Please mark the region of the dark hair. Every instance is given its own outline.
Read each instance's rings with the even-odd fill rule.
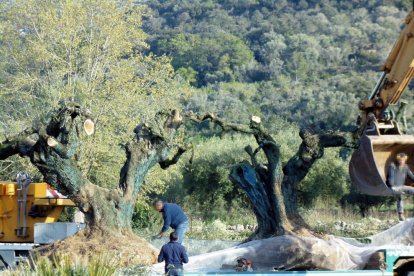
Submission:
[[[171,232],[170,237],[170,241],[177,241],[178,240],[178,236],[176,232]]]
[[[156,200],[153,202],[153,206],[155,206],[159,204],[163,204],[163,201],[161,200]]]

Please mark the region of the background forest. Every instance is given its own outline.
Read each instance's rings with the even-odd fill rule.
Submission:
[[[92,110],[98,124],[93,139],[81,145],[82,171],[101,186],[117,186],[118,172],[124,159],[124,149],[118,145],[131,136],[135,124],[161,109],[173,106],[200,113],[211,111],[232,122],[248,122],[251,115],[260,116],[265,125],[282,146],[282,154],[286,160],[296,152],[301,140],[298,135],[299,128],[309,128],[316,131],[349,130],[355,126],[358,113],[357,102],[367,97],[379,76],[379,69],[397,37],[404,18],[412,4],[410,0],[370,0],[366,1],[314,0],[195,0],[189,1],[167,0],[138,0],[122,8],[129,14],[125,24],[112,28],[123,15],[109,12],[114,10],[114,1],[69,2],[63,5],[68,17],[61,26],[54,23],[60,17],[35,0],[13,5],[1,4],[0,32],[0,135],[7,138],[19,132],[34,118],[38,118],[56,108],[60,101],[73,99]],[[194,151],[186,154],[177,165],[167,170],[155,169],[148,175],[136,206],[135,228],[151,227],[158,220],[147,203],[158,197],[181,204],[193,219],[238,224],[255,223],[246,195],[227,178],[231,166],[247,157],[243,147],[254,142],[251,137],[233,134],[221,137],[213,125],[206,123],[195,130],[191,141]],[[347,169],[350,152],[332,148],[313,168],[300,187],[300,201],[304,210],[330,209],[341,213],[341,206],[366,208],[361,202],[384,203],[387,199],[358,195],[351,189]],[[16,158],[0,161],[0,179],[13,179],[18,170],[29,170],[33,176],[41,177],[28,163]],[[408,124],[412,130],[414,121],[410,119],[414,108],[408,107]],[[412,85],[404,98],[410,102],[414,98]],[[96,15],[96,21],[82,21],[85,15]]]

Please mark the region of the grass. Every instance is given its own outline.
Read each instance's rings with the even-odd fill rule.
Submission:
[[[395,209],[383,210],[372,210],[366,218],[362,217],[359,213],[349,209],[315,209],[304,211],[302,213],[304,219],[311,229],[318,233],[338,236],[359,238],[369,236],[387,229],[399,222],[398,220]]]
[[[371,235],[384,230],[398,223],[395,204],[385,205],[370,211],[368,215],[364,218],[356,211],[350,208],[342,209],[338,207],[326,208],[323,203],[319,203],[314,208],[300,211],[305,221],[311,229],[318,233],[338,236],[359,238]],[[252,214],[245,214],[242,216],[232,216],[230,214],[222,220],[205,221],[194,216],[189,216],[190,220],[186,235],[187,238],[209,240],[224,240],[243,241],[253,232],[250,230],[238,231],[228,230],[229,226],[238,224],[247,225],[256,225],[255,218]],[[154,234],[158,233],[163,223],[160,220],[159,223],[147,228],[137,230],[138,235],[149,239]],[[406,214],[411,214],[414,206],[411,202],[406,199],[405,206]]]
[[[187,229],[186,236],[187,238],[205,240],[221,240],[242,241],[248,237],[252,232],[247,230],[239,231],[233,231],[226,229],[231,225],[235,225],[225,223],[220,220],[216,220],[209,222],[202,221],[201,219],[190,219],[189,225]],[[147,239],[149,239],[160,231],[162,225],[154,225],[151,227],[136,230],[138,235]],[[234,223],[239,224],[246,225],[244,222]],[[172,231],[171,228],[167,235]]]
[[[23,263],[18,266],[16,270],[3,271],[2,275],[19,276],[29,276],[33,275],[46,276],[108,276],[115,275],[119,266],[109,255],[95,255],[86,263],[78,259],[74,260],[67,256],[55,257],[51,260],[45,257],[35,257],[34,260]]]

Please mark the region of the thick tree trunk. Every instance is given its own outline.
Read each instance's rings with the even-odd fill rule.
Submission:
[[[273,235],[292,234],[296,233],[309,234],[302,218],[298,212],[297,194],[298,186],[317,160],[323,157],[324,149],[328,147],[356,147],[355,141],[359,138],[356,133],[334,133],[314,134],[307,130],[301,130],[300,135],[302,142],[297,152],[282,169],[279,146],[275,140],[266,131],[261,124],[260,118],[253,116],[249,125],[230,124],[208,112],[205,116],[189,116],[196,122],[210,120],[221,127],[224,132],[234,131],[254,135],[259,148],[253,150],[249,145],[245,149],[251,160],[242,162],[231,168],[230,179],[245,191],[252,204],[258,224],[257,230],[249,239],[265,238]],[[255,156],[261,151],[265,153],[267,164],[259,164]]]
[[[230,173],[230,179],[244,190],[252,203],[254,212],[258,223],[258,227],[256,231],[250,238],[251,239],[268,237],[274,235],[280,235],[288,233],[292,233],[293,228],[286,213],[285,205],[281,187],[283,178],[282,166],[280,156],[279,146],[261,125],[260,118],[253,116],[248,126],[228,123],[213,114],[209,113],[202,116],[189,116],[193,121],[198,122],[206,120],[210,120],[221,127],[224,132],[234,131],[246,134],[251,134],[255,137],[256,141],[259,146],[254,152],[250,146],[245,147],[246,152],[250,155],[251,162],[245,161],[234,166]],[[268,161],[266,165],[257,163],[256,155],[262,149]]]
[[[332,147],[346,147],[355,148],[358,137],[353,134],[355,133],[343,133],[339,132],[335,133],[315,134],[312,133],[308,130],[301,130],[299,134],[302,139],[302,143],[299,147],[298,152],[292,157],[289,160],[283,168],[284,176],[282,186],[283,196],[285,199],[286,212],[290,218],[301,219],[298,210],[298,205],[297,201],[298,197],[297,193],[299,184],[305,177],[317,160],[323,157],[325,148]]]
[[[136,199],[145,176],[152,167],[158,164],[164,168],[176,163],[181,155],[186,151],[186,147],[177,145],[173,141],[176,131],[181,126],[182,120],[179,111],[160,112],[149,123],[137,125],[134,138],[126,144],[126,160],[120,174],[119,187],[114,189],[106,189],[93,184],[85,176],[77,164],[75,156],[77,150],[79,135],[79,129],[85,120],[90,120],[90,112],[73,103],[69,103],[56,111],[45,125],[36,125],[26,130],[18,135],[0,143],[0,159],[4,159],[16,154],[29,157],[32,163],[42,174],[46,182],[53,183],[60,190],[71,198],[84,214],[90,234],[94,233],[114,235],[132,233],[131,220]],[[173,157],[169,159],[169,152],[176,151]]]
[[[244,190],[252,203],[258,224],[257,231],[248,239],[263,238],[275,235],[280,235],[292,233],[293,226],[289,220],[286,212],[284,198],[282,194],[281,186],[283,177],[279,147],[270,135],[266,134],[260,125],[252,121],[250,127],[255,130],[254,135],[259,146],[260,147],[253,152],[249,146],[245,148],[246,152],[250,155],[252,165],[246,161],[239,164],[233,168],[230,174],[230,179]],[[256,159],[256,154],[262,149],[268,161],[266,166],[258,163]]]
[[[283,233],[284,230],[280,222],[277,221],[277,216],[274,212],[269,199],[273,196],[267,192],[264,188],[266,185],[261,178],[257,176],[255,168],[248,162],[242,162],[234,167],[231,171],[230,176],[231,180],[239,185],[247,194],[252,204],[254,213],[255,213],[258,225],[258,228],[255,236],[260,237],[267,237],[275,233]]]
[[[81,190],[73,199],[78,207],[79,205],[85,216],[85,222],[87,223],[88,229],[91,233],[96,232],[100,234],[116,235],[123,234],[128,234],[132,232],[131,221],[134,206],[131,202],[124,199],[119,191],[107,189],[91,184],[86,184]]]

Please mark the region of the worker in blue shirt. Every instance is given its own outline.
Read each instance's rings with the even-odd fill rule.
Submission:
[[[165,271],[166,275],[171,276],[179,276],[183,275],[183,263],[188,263],[188,257],[185,248],[178,241],[178,236],[176,232],[172,232],[170,235],[170,242],[164,245],[163,246],[158,257],[158,263],[165,261]]]
[[[181,207],[176,204],[172,203],[165,203],[160,200],[156,200],[153,205],[157,211],[162,213],[164,222],[163,226],[159,234],[155,235],[154,238],[161,238],[170,227],[175,230],[175,231],[178,236],[178,243],[182,243],[186,230],[188,226],[188,220]]]

